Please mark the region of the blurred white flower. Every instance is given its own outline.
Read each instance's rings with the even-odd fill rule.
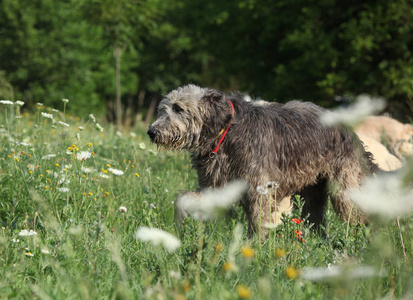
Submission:
[[[243,96],[244,101],[248,102],[252,102],[252,100],[251,96],[246,94],[246,95]]]
[[[266,187],[262,186],[257,186],[257,192],[262,195],[266,195],[268,193],[268,189]]]
[[[360,190],[353,190],[351,196],[353,200],[361,209],[370,214],[376,214],[381,216],[390,218],[400,216],[411,213],[413,210],[413,191],[403,186],[403,172],[397,172],[399,173],[381,174],[367,178]]]
[[[105,179],[109,178],[109,176],[102,172],[100,172],[99,175],[100,177]]]
[[[88,167],[81,167],[81,171],[85,173],[90,173],[95,169]]]
[[[60,179],[58,180],[58,184],[66,184],[66,185],[70,184],[70,180],[68,178],[67,180],[65,175],[61,175]],[[59,175],[58,173],[54,173],[54,177],[56,178],[60,176]]]
[[[41,116],[45,118],[53,119],[53,115],[45,112],[41,112]]]
[[[327,268],[304,268],[302,271],[302,278],[308,280],[316,281],[323,280],[329,280],[356,279],[369,277],[382,276],[375,268],[368,266],[348,266],[345,268],[341,266],[330,266]]]
[[[43,106],[43,103],[37,103],[36,105],[39,107]]]
[[[132,132],[130,132],[130,135],[132,138],[136,138],[137,137],[136,133]]]
[[[9,100],[0,100],[0,104],[9,105],[13,105],[13,102]]]
[[[62,100],[64,103],[68,103],[70,101],[67,99],[63,99]]]
[[[143,242],[150,242],[156,245],[160,245],[164,247],[167,251],[172,252],[176,251],[180,246],[180,241],[174,236],[169,233],[159,229],[155,228],[139,227],[136,233],[135,232],[135,237]]]
[[[28,252],[24,254],[27,256],[32,257],[35,255],[33,253],[29,252]]]
[[[64,193],[66,193],[70,191],[69,188],[65,187],[61,187],[63,188],[57,188],[58,191]]]
[[[115,134],[118,136],[121,137],[123,136],[122,132],[118,131],[117,130]]]
[[[28,236],[37,235],[37,232],[36,232],[32,230],[21,230],[21,233],[20,231],[19,236]]]
[[[82,126],[78,126],[78,129],[81,131],[85,130],[84,129],[84,127]]]
[[[89,119],[93,121],[95,123],[96,123],[96,119],[94,115],[92,114],[90,114],[89,117]]]
[[[77,236],[81,234],[83,231],[83,230],[82,226],[78,225],[80,226],[71,226],[68,231],[69,233],[69,234]]]
[[[143,142],[142,142],[138,144],[138,147],[141,149],[145,149],[146,147],[145,143]]]
[[[97,130],[101,132],[105,131],[104,130],[102,126],[98,123],[97,122],[95,126],[96,130]]]
[[[18,239],[12,239],[13,243],[18,243],[21,241]]]
[[[115,175],[119,176],[124,175],[124,172],[120,170],[112,168],[108,168],[108,171]]]
[[[384,109],[386,105],[386,101],[382,98],[373,98],[368,95],[359,95],[356,99],[354,104],[344,108],[340,107],[334,110],[326,111],[322,114],[321,119],[322,123],[327,126],[331,126],[339,124],[343,124],[351,126],[362,120],[365,116],[366,117],[370,115],[376,114]]]
[[[44,254],[50,254],[50,251],[47,249],[43,249],[40,251]]]
[[[49,154],[44,156],[40,159],[46,160],[50,160],[52,158],[56,157],[56,154]]]
[[[121,206],[120,205],[119,210],[121,213],[127,212],[127,208],[123,206]]]
[[[22,101],[19,100],[15,102],[16,105],[23,106],[25,103]]]
[[[181,274],[180,271],[175,271],[171,270],[169,273],[169,276],[176,279],[180,279],[181,278]]]
[[[185,216],[187,212],[197,219],[203,220],[217,217],[220,213],[227,210],[235,203],[241,199],[242,195],[246,192],[248,185],[245,181],[235,181],[227,184],[225,187],[218,189],[208,189],[204,190],[200,193],[187,193],[180,195],[177,201],[177,207]]]
[[[64,127],[69,127],[71,126],[67,123],[60,121],[58,121],[59,124]]]
[[[87,151],[81,151],[76,154],[76,158],[80,161],[82,161],[88,159],[92,156],[91,152]]]

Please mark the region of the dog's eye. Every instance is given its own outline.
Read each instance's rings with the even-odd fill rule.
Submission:
[[[183,110],[179,105],[175,104],[172,105],[172,110],[177,113],[179,113],[183,111]]]

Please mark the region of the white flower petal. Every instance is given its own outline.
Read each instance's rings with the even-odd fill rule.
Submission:
[[[351,126],[362,120],[365,116],[366,117],[370,115],[376,114],[384,109],[386,104],[385,100],[382,98],[373,98],[368,95],[361,95],[356,98],[355,103],[347,107],[343,108],[338,108],[334,110],[326,111],[321,117],[321,121],[324,125],[329,126],[340,124],[345,124]]]
[[[164,247],[167,251],[172,252],[176,251],[180,246],[180,241],[174,236],[169,233],[162,230],[156,228],[140,227],[135,234],[135,237],[143,242],[150,242],[156,245],[160,245]]]

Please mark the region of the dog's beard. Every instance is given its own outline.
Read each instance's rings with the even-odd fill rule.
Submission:
[[[156,144],[159,148],[164,148],[164,149],[169,151],[176,150],[181,150],[185,148],[185,142],[181,135],[166,136],[159,134],[158,134],[152,142]]]

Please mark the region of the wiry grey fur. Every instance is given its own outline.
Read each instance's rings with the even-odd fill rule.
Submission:
[[[358,188],[366,176],[376,171],[377,167],[372,161],[371,154],[365,151],[363,145],[354,133],[346,129],[338,127],[326,127],[319,122],[323,109],[311,103],[292,101],[286,104],[272,103],[264,106],[245,102],[240,94],[227,95],[217,90],[188,85],[172,91],[163,99],[158,108],[158,118],[149,128],[148,133],[154,143],[171,150],[187,149],[191,154],[192,164],[198,175],[199,189],[222,186],[231,181],[242,179],[249,183],[249,189],[241,203],[250,222],[250,228],[256,231],[261,216],[261,224],[272,223],[275,218],[275,204],[270,202],[269,195],[260,195],[257,191],[257,186],[263,186],[268,182],[275,181],[279,183],[276,196],[277,201],[295,194],[300,194],[305,201],[302,217],[309,215],[309,221],[318,225],[322,222],[329,195],[336,213],[346,220],[350,218],[352,223],[365,222],[365,218],[361,213],[357,215],[349,196],[351,189]],[[212,159],[209,155],[218,143],[221,131],[231,124],[219,150]],[[229,100],[233,103],[235,110],[234,117]],[[260,200],[263,196],[262,208],[260,212]]]

